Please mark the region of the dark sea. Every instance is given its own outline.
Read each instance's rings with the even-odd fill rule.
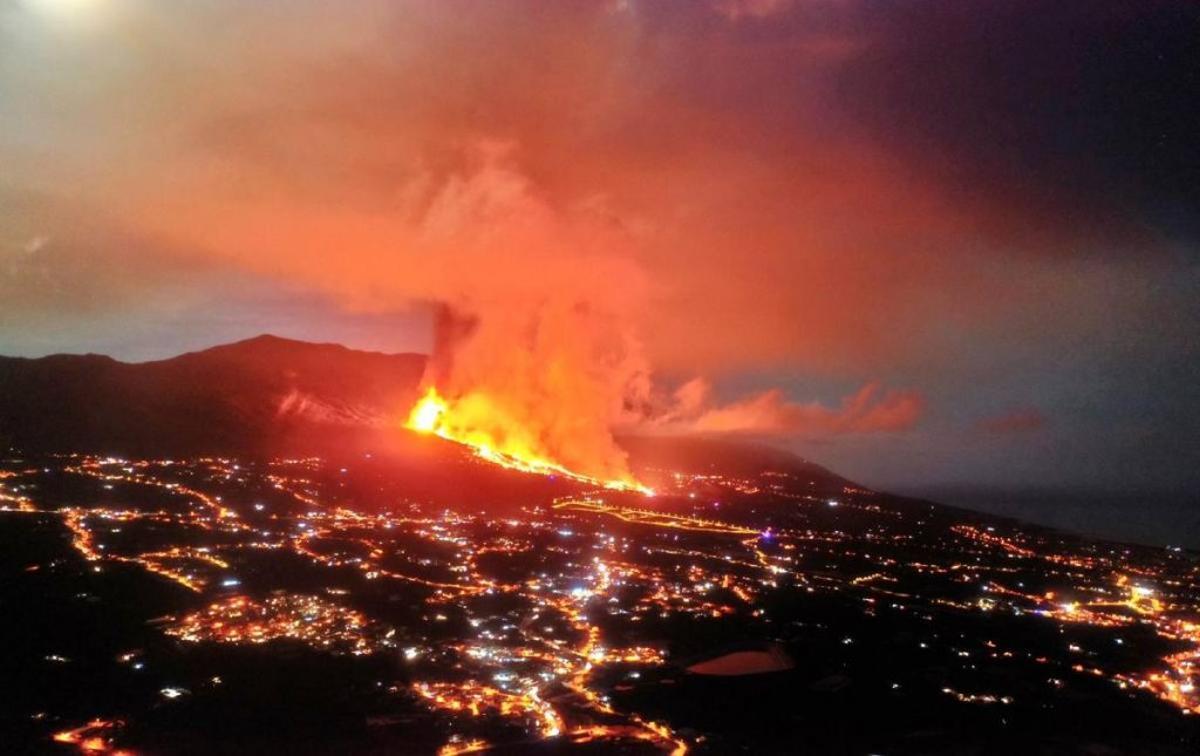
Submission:
[[[1108,540],[1166,547],[1176,546],[1200,551],[1200,493],[1183,494],[1175,493],[1108,493],[1022,490],[1010,491],[956,487],[931,487],[926,489],[905,491],[907,495],[978,511],[1010,517],[1058,529]]]

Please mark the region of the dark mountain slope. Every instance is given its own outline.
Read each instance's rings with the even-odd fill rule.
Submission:
[[[153,362],[124,363],[99,355],[56,355],[38,359],[0,358],[0,441],[25,449],[48,451],[96,451],[134,454],[243,453],[261,450],[285,438],[325,433],[335,434],[347,428],[382,426],[401,418],[413,402],[426,359],[421,355],[360,352],[331,344],[314,344],[267,336]]]

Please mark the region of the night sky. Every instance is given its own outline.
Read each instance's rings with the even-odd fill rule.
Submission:
[[[1079,501],[1096,492],[1138,508],[1155,499],[1200,517],[1200,204],[1200,5],[1192,2],[894,2],[787,0],[512,2],[0,0],[0,353],[104,352],[125,359],[153,359],[265,332],[386,351],[430,350],[433,314],[443,302],[478,313],[493,341],[475,357],[500,359],[530,322],[566,324],[543,347],[622,396],[619,429],[740,435],[785,446],[870,486],[967,500],[1006,492]]]

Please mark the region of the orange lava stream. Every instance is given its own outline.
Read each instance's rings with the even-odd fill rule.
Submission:
[[[113,756],[133,756],[127,751],[114,749],[111,741],[110,734],[121,726],[122,722],[99,719],[95,719],[80,727],[55,733],[52,737],[54,742],[75,746],[82,754],[109,754]]]
[[[564,509],[609,515],[627,522],[665,528],[730,535],[758,535],[759,530],[713,520],[672,514],[651,510],[612,506],[600,499],[591,498],[569,499],[558,500],[552,505],[554,509]]]
[[[519,441],[508,439],[500,441],[484,430],[462,428],[453,420],[454,408],[450,401],[440,396],[435,388],[431,387],[413,408],[405,424],[405,428],[426,434],[431,434],[470,447],[478,457],[497,465],[522,472],[552,476],[558,475],[580,482],[620,491],[633,491],[652,496],[654,491],[631,478],[617,479],[601,479],[570,470],[558,463],[538,454]]]

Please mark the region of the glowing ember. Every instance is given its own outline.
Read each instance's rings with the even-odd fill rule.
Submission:
[[[473,426],[465,419],[488,408],[487,400],[477,395],[453,402],[439,395],[435,387],[431,387],[410,412],[406,427],[417,432],[434,434],[444,439],[468,446],[481,458],[506,468],[543,475],[559,475],[581,482],[597,485],[616,490],[635,491],[651,496],[655,493],[629,476],[616,479],[601,479],[570,470],[558,463],[534,452],[534,443],[516,427],[501,438],[487,431]]]

